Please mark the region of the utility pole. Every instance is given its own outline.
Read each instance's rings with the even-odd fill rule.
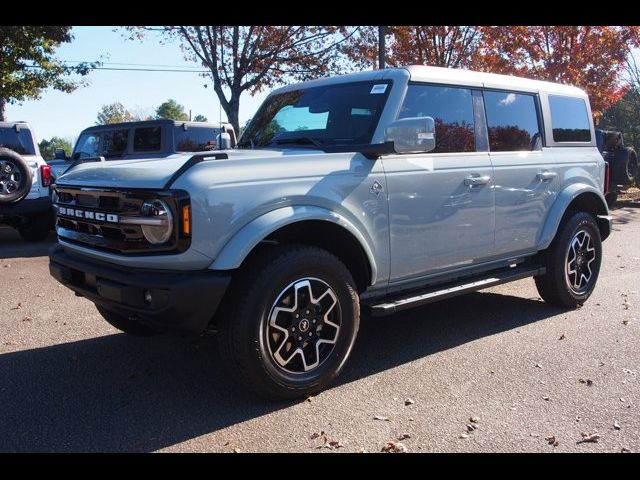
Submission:
[[[385,44],[386,26],[379,26],[378,29],[378,69],[385,69]]]

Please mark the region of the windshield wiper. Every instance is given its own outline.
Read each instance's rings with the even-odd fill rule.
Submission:
[[[298,137],[286,139],[278,139],[274,142],[279,145],[282,144],[311,144],[319,148],[322,148],[322,143],[318,140],[311,137],[304,136],[302,137]]]

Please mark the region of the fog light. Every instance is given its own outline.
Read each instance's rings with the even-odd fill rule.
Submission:
[[[144,293],[144,301],[149,305],[152,303],[153,299],[151,292],[148,290],[147,289]]]

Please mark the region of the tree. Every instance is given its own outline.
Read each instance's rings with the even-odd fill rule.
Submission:
[[[82,80],[75,80],[70,77],[72,74],[85,75],[99,63],[81,63],[74,67],[66,66],[54,56],[55,51],[61,44],[72,42],[71,26],[0,26],[0,122],[5,120],[5,109],[7,104],[19,102],[29,99],[39,99],[42,90],[50,87],[65,92],[70,92],[85,84]]]
[[[193,118],[194,123],[195,122],[208,122],[208,118],[206,116],[199,114]]]
[[[605,109],[623,97],[628,88],[622,81],[621,75],[628,53],[628,45],[639,46],[640,28],[624,26],[509,26],[507,27],[482,27],[482,53],[478,67],[491,72],[521,75],[539,79],[575,85],[586,90],[589,95],[593,113],[597,119]]]
[[[479,54],[479,48],[481,44],[482,34],[480,27],[468,26],[395,26],[384,28],[389,39],[385,56],[386,64],[393,67],[415,64],[456,68],[473,67]],[[371,67],[376,65],[379,32],[378,27],[363,27],[346,43],[345,54],[361,68]]]
[[[170,99],[162,104],[156,109],[156,119],[168,119],[182,121],[189,121],[189,115],[184,111],[184,107],[176,102],[174,99]]]
[[[69,140],[54,136],[49,140],[43,139],[39,144],[40,153],[45,160],[50,160],[54,159],[55,153],[55,149],[60,148],[64,150],[67,155],[70,155],[73,149],[70,141]]]
[[[96,125],[103,125],[126,122],[130,122],[140,120],[136,117],[119,102],[112,103],[114,104],[103,105],[98,113],[96,121]]]
[[[288,79],[304,80],[340,70],[343,66],[335,54],[339,45],[351,36],[358,28],[298,26],[167,26],[163,28],[164,36],[179,40],[187,59],[198,62],[208,70],[207,76],[212,80],[214,90],[234,130],[239,131],[239,109],[241,96],[244,92],[255,93],[266,87],[271,87]],[[144,27],[131,27],[132,38],[143,36]]]

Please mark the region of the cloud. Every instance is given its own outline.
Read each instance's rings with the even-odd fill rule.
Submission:
[[[516,99],[516,94],[512,93],[509,93],[505,98],[499,101],[499,105],[504,106],[506,106],[512,104]]]

